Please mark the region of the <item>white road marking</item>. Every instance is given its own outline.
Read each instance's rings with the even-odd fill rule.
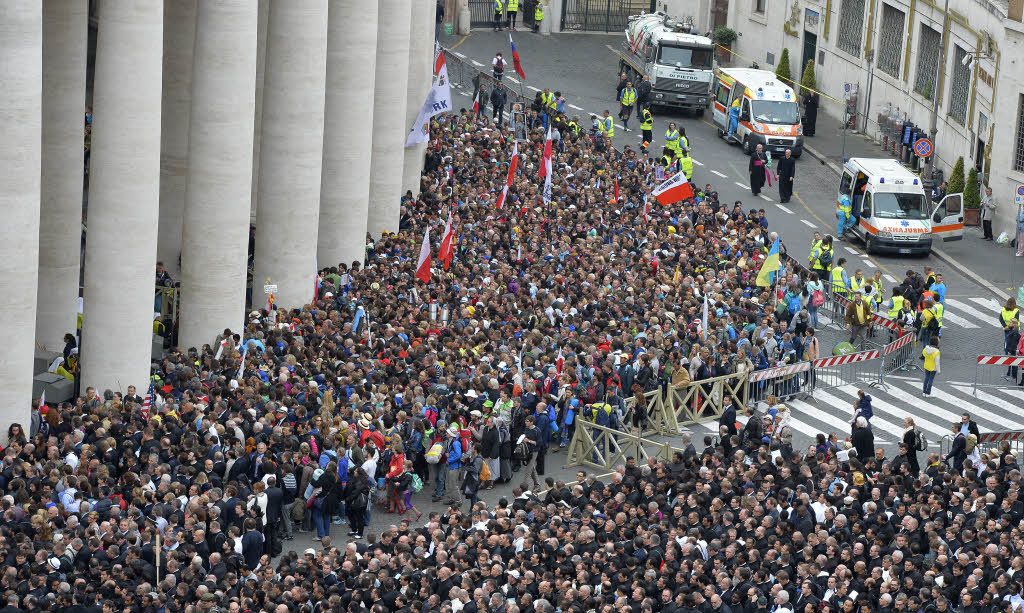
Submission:
[[[701,162],[697,160],[692,160],[693,163],[698,166],[703,166],[705,165]]]
[[[776,206],[783,211],[788,214],[793,214],[793,211],[781,204],[777,204]]]
[[[735,184],[743,189],[750,189],[749,186],[738,181],[735,182]]]
[[[792,406],[796,411],[823,423],[835,428],[844,433],[850,429],[850,423],[833,415],[831,412],[817,408],[811,404],[802,400],[790,399],[785,401],[787,405]],[[840,402],[838,398],[833,397],[823,393],[816,392],[814,396],[816,400],[822,400],[836,409],[840,413],[845,413],[850,411],[850,407],[848,403]],[[881,440],[881,437],[876,436],[876,439]]]
[[[520,81],[514,77],[508,77],[509,80],[514,83],[520,83]]]
[[[717,176],[722,178],[726,178],[728,176],[716,170],[711,170],[711,172]]]
[[[814,223],[809,221],[809,220],[804,219],[799,220],[804,224],[812,228],[816,227]]]
[[[1001,308],[998,304],[986,305],[993,310],[993,314],[989,314],[979,310],[974,306],[966,302],[951,298],[946,299],[947,306],[950,306],[965,314],[975,317],[984,322],[990,322],[994,326],[996,322],[993,320],[997,319],[993,315],[998,313]],[[947,311],[943,316],[947,318],[949,314]],[[981,299],[972,299],[973,300],[983,300]],[[980,327],[972,325],[975,328]]]
[[[476,66],[481,67],[485,65],[475,60],[471,60],[471,63]]]
[[[764,200],[767,201],[771,202],[772,201],[771,198],[763,194],[759,194],[759,197]]]
[[[535,87],[530,85],[526,85],[526,88],[531,90],[534,91],[541,91],[541,90]]]
[[[865,265],[871,268],[877,268],[877,265],[870,260],[865,259],[864,263]]]
[[[969,320],[957,314],[949,312],[949,310],[944,310],[943,317],[944,320],[966,329],[980,329],[980,327]]]
[[[896,279],[896,278],[888,274],[884,274],[883,277],[890,282],[895,284],[900,282]]]
[[[872,405],[876,415],[881,411],[885,412],[901,420],[910,417],[914,419],[915,425],[929,431],[933,434],[939,437],[949,433],[949,426],[939,425],[920,416],[912,414],[885,401],[878,398],[877,395],[872,395]],[[855,397],[858,387],[852,385],[841,388],[837,391],[845,390]],[[902,431],[903,427],[900,427],[896,432]],[[921,379],[913,379],[916,383]]]
[[[455,55],[460,58],[465,58],[467,57],[463,54],[459,52],[453,52],[454,54]]]
[[[581,111],[583,110],[582,107],[577,106],[572,104],[567,105],[572,109]]]
[[[973,406],[968,410],[971,414],[1013,430],[1019,430],[1024,429],[1024,424],[1012,420],[983,408]],[[986,393],[979,390],[977,398],[987,405],[995,406],[1011,414],[1019,414],[1019,406]],[[933,388],[932,395],[955,406],[963,406],[964,402],[952,394]]]
[[[990,298],[971,297],[970,300],[982,306],[987,310],[994,311],[993,315],[998,315],[1003,305]]]

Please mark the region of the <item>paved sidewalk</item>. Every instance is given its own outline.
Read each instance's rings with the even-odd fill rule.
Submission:
[[[1024,258],[1015,258],[1008,244],[1000,245],[982,240],[982,229],[978,227],[965,227],[964,240],[945,243],[939,247],[933,249],[933,253],[939,258],[989,290],[1002,300],[1017,296],[1017,287],[1024,282]],[[805,138],[805,151],[839,175],[844,158],[859,157],[892,157],[882,150],[881,145],[867,136],[847,131],[844,148],[841,121],[819,112],[816,128],[816,136]]]

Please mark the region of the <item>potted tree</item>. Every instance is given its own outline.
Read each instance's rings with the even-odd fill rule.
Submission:
[[[714,30],[712,35],[713,39],[716,44],[716,48],[718,55],[719,64],[728,64],[732,58],[731,46],[737,37],[737,33],[732,29],[724,26],[720,26]]]
[[[965,225],[971,225],[975,226],[979,224],[981,200],[980,193],[980,188],[977,170],[972,167],[969,172],[964,190],[963,199]]]
[[[790,65],[789,53],[788,48],[784,47],[781,54],[775,73],[778,79],[787,85],[792,86],[792,79]]]

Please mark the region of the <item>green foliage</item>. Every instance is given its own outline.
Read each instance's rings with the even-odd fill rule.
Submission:
[[[809,59],[804,68],[801,80],[801,86],[805,88],[817,90],[817,86],[813,59]]]
[[[790,65],[789,53],[788,48],[783,48],[775,73],[778,78],[784,83],[788,85],[792,85],[792,79]]]
[[[962,193],[965,191],[965,180],[964,161],[962,156],[960,156],[955,164],[950,176],[947,187],[947,194]]]
[[[718,44],[724,46],[728,46],[736,40],[737,34],[733,29],[723,26],[722,26],[715,29],[713,33],[713,40]]]
[[[974,209],[980,208],[980,189],[977,170],[972,166],[968,174],[963,200],[964,207]]]

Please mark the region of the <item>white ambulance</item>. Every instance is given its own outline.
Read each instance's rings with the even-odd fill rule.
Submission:
[[[795,90],[777,78],[772,72],[756,69],[730,68],[716,68],[713,86],[713,120],[718,130],[719,136],[742,145],[744,152],[750,155],[760,143],[765,150],[777,155],[791,148],[793,157],[799,157],[803,150],[803,134],[800,111]],[[735,132],[730,137],[730,108],[739,100],[740,114]]]
[[[852,222],[847,224],[845,233],[863,239],[867,252],[884,251],[905,255],[930,253],[934,240],[953,241],[962,239],[964,226],[962,194],[948,194],[936,205],[928,198],[919,177],[895,160],[886,158],[850,158],[844,165],[837,196],[837,213],[846,196],[852,207]]]

